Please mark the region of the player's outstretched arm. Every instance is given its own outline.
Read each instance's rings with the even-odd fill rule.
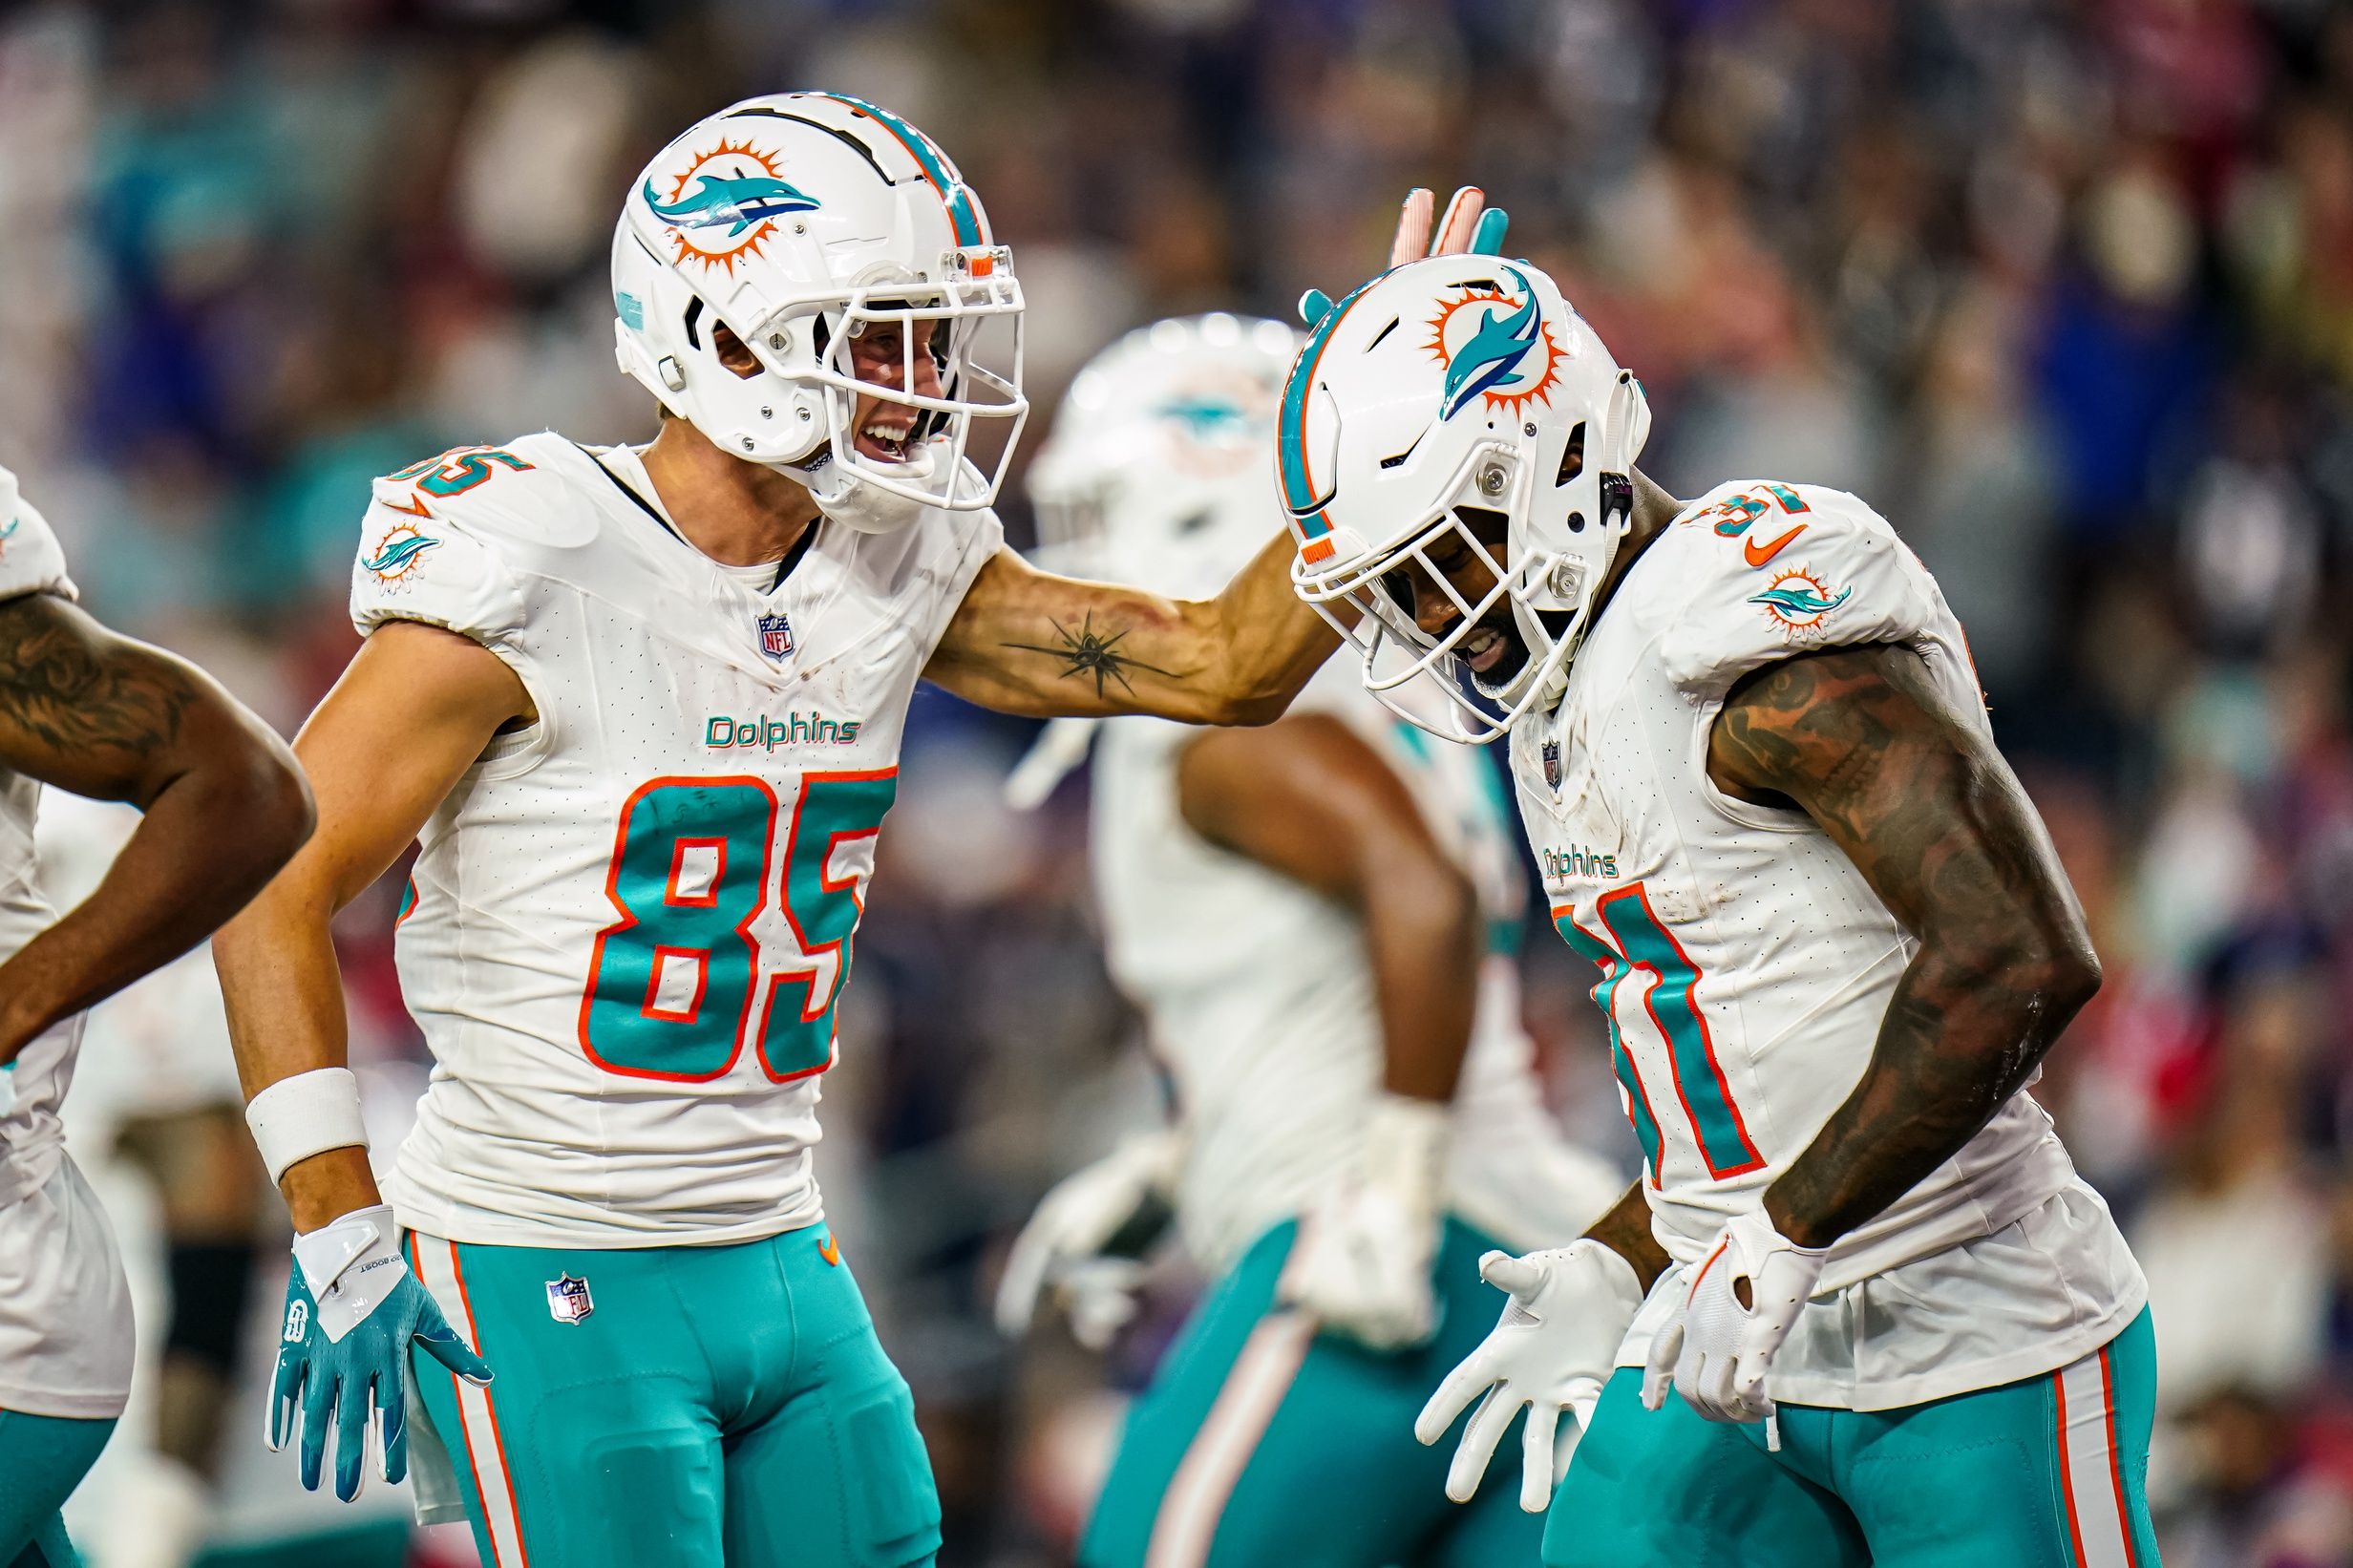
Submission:
[[[1262,725],[1277,717],[1338,644],[1337,634],[1295,595],[1288,577],[1295,544],[1270,503],[1268,545],[1213,601],[1178,602],[1129,588],[1074,581],[1037,570],[1005,549],[981,569],[934,653],[925,677],[970,701],[1001,711],[1042,717],[1146,713],[1189,722],[1223,725]],[[1480,188],[1465,186],[1439,211],[1430,190],[1416,188],[1405,198],[1388,259],[1393,267],[1431,255],[1499,251],[1508,223],[1503,211],[1486,208]],[[1328,295],[1311,289],[1301,305],[1311,325],[1332,307]]]
[[[1707,770],[1719,789],[1756,803],[1802,808],[1841,849],[1918,944],[1885,1012],[1870,1063],[1849,1097],[1769,1189],[1759,1209],[1733,1216],[1690,1275],[1684,1301],[1650,1344],[1642,1397],[1655,1410],[1673,1388],[1705,1418],[1742,1422],[1772,1419],[1767,1374],[1841,1237],[1869,1220],[1961,1149],[2025,1081],[2070,1018],[2098,987],[2100,973],[2077,902],[2030,802],[1989,739],[1947,703],[1916,652],[1881,644],[1802,654],[1750,673],[1734,686],[1711,732]]]
[[[294,749],[311,782],[317,804],[317,830],[301,853],[216,939],[215,949],[242,1084],[249,1099],[292,1075],[347,1065],[346,1006],[329,925],[335,914],[375,880],[414,838],[429,816],[501,727],[532,714],[530,700],[515,672],[480,644],[436,626],[394,621],[373,631],[296,738]],[[280,1180],[297,1230],[310,1230],[344,1214],[380,1202],[362,1147],[327,1148],[287,1167]]]
[[[282,740],[201,671],[168,653],[114,633],[62,597],[35,591],[0,603],[0,765],[75,794],[134,804],[144,813],[139,825],[94,893],[0,966],[0,1063],[11,1062],[35,1035],[195,946],[239,908],[294,854],[311,829],[311,804],[301,774]]]
[[[1894,992],[1869,1065],[1855,1091],[1768,1193],[1765,1210],[1783,1235],[1801,1247],[1823,1248],[1876,1215],[1964,1146],[2019,1089],[2101,981],[2080,906],[2031,802],[1993,744],[1951,708],[1916,653],[1883,645],[1803,655],[1765,667],[1735,687],[1713,731],[1708,768],[1718,785],[1751,800],[1795,802],[1828,833],[1920,945]]]
[[[1034,568],[1010,549],[1000,550],[980,571],[951,620],[924,673],[928,679],[982,707],[1038,717],[1146,713],[1187,722],[1226,725],[1265,724],[1278,716],[1337,645],[1337,635],[1293,593],[1288,577],[1293,545],[1270,509],[1268,543],[1215,600],[1183,602],[1119,585],[1065,578]]]

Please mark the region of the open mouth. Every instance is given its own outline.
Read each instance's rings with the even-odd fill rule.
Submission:
[[[879,411],[869,416],[855,434],[854,444],[859,455],[872,459],[893,463],[903,462],[907,456],[914,430],[913,411],[904,411],[905,416]]]
[[[1511,640],[1494,628],[1482,625],[1472,631],[1463,644],[1463,656],[1470,668],[1476,674],[1486,675],[1494,671],[1508,654]]]

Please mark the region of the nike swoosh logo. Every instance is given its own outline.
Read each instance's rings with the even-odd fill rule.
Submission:
[[[1760,568],[1767,564],[1804,531],[1807,525],[1801,522],[1769,542],[1761,545],[1753,538],[1743,540],[1743,552],[1749,566]]]
[[[840,1262],[840,1255],[835,1240],[828,1235],[819,1244],[820,1255],[829,1265],[838,1266]]]
[[[413,495],[408,503],[387,499],[384,503],[388,508],[422,518],[430,519],[434,516],[429,510],[421,496]]]

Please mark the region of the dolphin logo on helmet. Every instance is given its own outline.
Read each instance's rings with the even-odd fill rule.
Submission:
[[[708,227],[730,223],[729,238],[739,235],[756,223],[783,213],[816,209],[820,203],[783,180],[770,176],[719,177],[699,175],[692,196],[670,204],[663,203],[649,178],[641,192],[650,210],[667,222],[684,226]]]
[[[1499,318],[1494,307],[1489,307],[1477,330],[1449,359],[1445,372],[1441,419],[1450,419],[1478,394],[1498,388],[1519,385],[1526,377],[1516,367],[1538,346],[1541,323],[1535,292],[1524,276],[1513,271],[1524,298],[1518,309],[1507,318]]]

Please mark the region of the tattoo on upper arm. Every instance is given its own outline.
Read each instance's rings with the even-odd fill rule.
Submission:
[[[154,658],[116,658],[58,599],[35,593],[0,604],[0,717],[47,748],[62,753],[102,749],[142,754],[175,740],[194,690],[171,663]]]
[[[1007,642],[1003,647],[1044,654],[1058,661],[1063,667],[1057,679],[1092,678],[1098,699],[1106,695],[1110,684],[1114,682],[1123,692],[1133,692],[1129,670],[1144,671],[1172,680],[1184,680],[1185,674],[1152,665],[1118,651],[1118,646],[1129,635],[1129,631],[1098,632],[1093,626],[1091,609],[1075,629],[1065,625],[1061,620],[1049,618],[1058,641],[1051,645]]]

